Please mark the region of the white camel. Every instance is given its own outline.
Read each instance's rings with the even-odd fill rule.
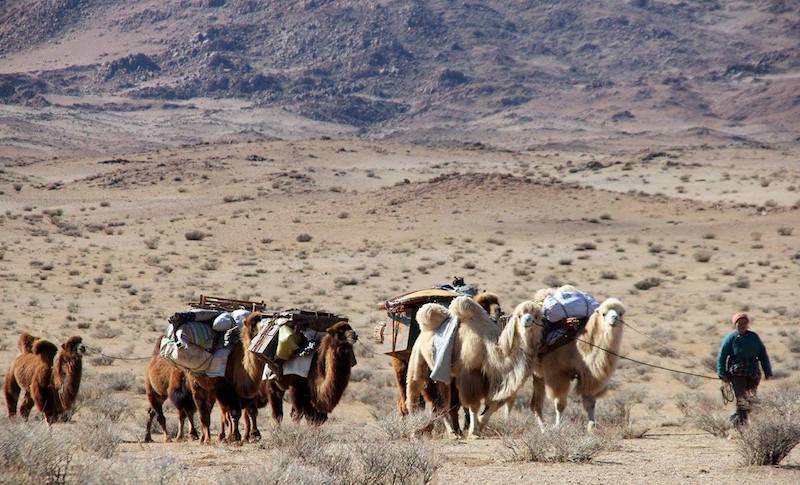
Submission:
[[[425,304],[418,312],[416,316],[421,332],[412,349],[407,380],[407,405],[409,410],[414,410],[420,393],[428,378],[429,371],[434,365],[432,340],[435,332],[449,317],[457,318],[459,323],[452,355],[452,371],[462,406],[469,410],[470,422],[467,437],[474,438],[479,436],[492,414],[500,407],[515,397],[515,393],[532,373],[540,343],[543,321],[541,305],[528,301],[519,304],[502,330],[492,321],[484,309],[469,297],[462,296],[453,300],[448,308],[437,304]],[[454,430],[446,419],[445,425],[449,434],[454,437]]]
[[[617,298],[609,298],[602,302],[589,318],[585,327],[578,335],[576,339],[540,357],[533,371],[533,393],[530,405],[540,425],[544,426],[542,415],[545,394],[554,401],[556,412],[556,427],[560,424],[565,407],[572,380],[576,380],[576,391],[581,397],[588,419],[588,430],[595,428],[595,409],[596,399],[604,394],[617,363],[622,340],[625,308]]]

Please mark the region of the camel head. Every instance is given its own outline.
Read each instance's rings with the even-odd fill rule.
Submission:
[[[358,338],[357,334],[347,322],[339,322],[327,328],[328,338],[329,336],[334,347],[347,347],[351,348],[357,342]]]
[[[434,303],[427,303],[418,310],[415,317],[421,330],[424,331],[435,331],[449,316],[448,309],[442,305]]]
[[[474,299],[487,313],[492,320],[502,326],[501,318],[505,315],[499,302],[499,298],[496,294],[489,292],[484,292],[475,296]]]
[[[257,335],[261,327],[259,325],[264,317],[263,313],[257,312],[253,312],[247,316],[242,324],[240,335],[243,341],[248,342]]]
[[[600,314],[604,323],[612,328],[616,327],[624,323],[625,308],[621,301],[615,298],[608,298],[602,302],[596,311]]]
[[[537,338],[541,334],[541,330],[544,325],[544,316],[541,303],[533,300],[529,300],[521,303],[516,307],[509,322],[514,324],[518,333],[525,336],[536,334]]]
[[[71,355],[76,356],[81,359],[86,352],[86,347],[82,342],[82,338],[79,336],[72,336],[63,343],[61,347],[63,351]]]

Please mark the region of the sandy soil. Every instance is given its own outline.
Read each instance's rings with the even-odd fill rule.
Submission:
[[[628,322],[666,342],[675,355],[663,354],[640,334],[626,332],[623,352],[654,363],[714,375],[707,365],[736,310],[748,309],[771,354],[777,378],[762,385],[763,392],[797,380],[798,356],[789,349],[797,335],[800,270],[798,192],[800,177],[796,152],[750,148],[688,148],[651,151],[644,148],[603,154],[572,151],[509,151],[474,147],[450,148],[350,140],[309,140],[200,145],[110,156],[78,156],[5,167],[0,174],[0,255],[1,316],[0,368],[15,356],[17,333],[26,330],[57,340],[80,333],[91,348],[86,379],[112,373],[131,373],[140,383],[145,361],[99,362],[98,353],[146,358],[165,326],[165,317],[201,293],[266,301],[272,308],[298,306],[347,313],[361,335],[359,375],[334,413],[333,433],[368,425],[378,415],[395,412],[389,362],[370,341],[373,324],[382,318],[375,304],[397,293],[428,286],[457,274],[499,294],[507,310],[553,280],[575,283],[600,297],[617,296],[628,304]],[[443,463],[438,475],[440,482],[635,483],[707,483],[742,479],[797,484],[800,456],[796,449],[780,467],[740,468],[732,442],[708,435],[684,423],[673,403],[675,394],[694,389],[716,397],[718,382],[684,378],[623,362],[615,376],[615,391],[645,391],[647,403],[636,408],[636,417],[651,428],[644,439],[627,440],[589,465],[504,464],[499,439],[435,444]],[[190,476],[208,482],[260,455],[254,445],[201,447],[196,444],[144,444],[126,443],[121,454],[127,461],[163,454],[185,465]],[[142,423],[147,404],[137,385],[119,394],[133,401],[137,423]],[[643,292],[633,285],[650,276],[661,284]],[[202,241],[188,241],[183,234],[196,228],[206,235]],[[144,430],[131,432],[128,442],[142,438]],[[311,242],[297,242],[300,233],[312,235]],[[25,150],[6,146],[6,157]]]

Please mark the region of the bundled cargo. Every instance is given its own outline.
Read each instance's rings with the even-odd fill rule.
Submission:
[[[257,310],[263,309],[264,303],[201,296],[199,301],[189,303],[193,308],[184,312],[177,312],[170,317],[166,333],[161,341],[160,355],[175,365],[192,372],[213,375],[224,373],[224,366],[229,349],[238,341],[239,330],[245,319],[251,312],[250,308]]]
[[[272,371],[280,374],[282,365],[296,355],[307,355],[314,352],[321,338],[329,327],[340,322],[347,322],[348,318],[332,313],[308,311],[296,309],[291,309],[267,315],[260,321],[258,334],[252,339],[249,349],[265,361]]]
[[[410,292],[391,299],[379,304],[379,310],[386,310],[389,321],[378,324],[375,330],[375,339],[377,344],[383,344],[383,353],[404,360],[408,360],[412,347],[419,334],[419,328],[415,321],[416,313],[423,304],[430,303],[437,303],[447,306],[455,298],[462,295],[473,297],[478,293],[478,288],[474,285],[467,285],[462,277],[456,277],[452,282],[439,284],[432,288]]]

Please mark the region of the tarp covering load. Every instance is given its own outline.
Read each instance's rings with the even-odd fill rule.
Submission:
[[[193,372],[216,376],[224,375],[225,365],[232,346],[239,341],[239,331],[246,317],[254,310],[263,310],[264,303],[201,296],[199,301],[191,302],[192,308],[185,312],[177,312],[170,317],[165,337],[161,340],[160,355],[178,367]]]
[[[562,291],[546,297],[543,303],[543,313],[546,321],[546,325],[543,334],[543,344],[540,350],[540,355],[544,355],[573,340],[578,333],[584,328],[590,315],[600,306],[591,294],[575,290],[577,291]]]
[[[599,304],[591,294],[579,291],[562,291],[546,297],[543,303],[543,312],[547,321],[552,322],[558,322],[569,318],[584,319],[589,316],[598,308]]]
[[[383,353],[406,360],[409,358],[412,347],[419,334],[419,328],[415,319],[416,313],[420,307],[427,303],[437,303],[448,306],[453,299],[461,295],[474,296],[479,292],[476,286],[465,284],[463,278],[455,277],[452,283],[442,283],[433,288],[414,291],[388,300],[379,305],[379,309],[386,311],[390,321],[378,324],[375,333],[376,342],[383,345]]]
[[[291,309],[276,313],[265,315],[259,324],[259,333],[252,339],[249,349],[266,362],[269,372],[265,372],[265,379],[270,373],[282,375],[284,364],[298,357],[312,356],[329,327],[337,323],[350,321],[346,317],[331,313],[307,311],[296,309]],[[306,376],[309,369],[305,369]]]

